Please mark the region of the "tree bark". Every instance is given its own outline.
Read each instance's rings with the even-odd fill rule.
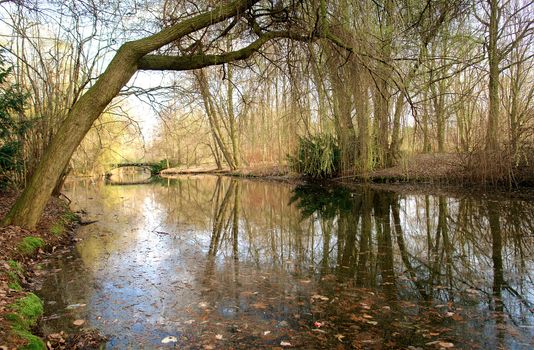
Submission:
[[[489,40],[488,49],[489,71],[489,97],[488,120],[486,139],[486,150],[490,151],[494,151],[498,149],[498,137],[497,133],[498,129],[499,109],[499,70],[500,56],[497,45],[498,33],[498,27],[499,13],[498,0],[490,0],[490,7]]]

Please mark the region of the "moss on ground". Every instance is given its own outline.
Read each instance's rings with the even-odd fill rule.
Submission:
[[[31,255],[38,249],[44,246],[45,244],[44,240],[40,238],[31,236],[28,236],[23,239],[18,245],[18,249],[22,254],[27,255]]]
[[[51,233],[56,236],[59,236],[63,235],[66,231],[66,225],[68,225],[72,223],[73,222],[78,221],[78,216],[74,213],[70,211],[68,211],[63,214],[59,220],[50,227],[50,233]]]
[[[46,348],[44,341],[40,338],[34,335],[29,331],[21,330],[14,329],[13,331],[18,337],[23,339],[27,341],[28,343],[20,348],[22,350],[45,350]]]
[[[8,283],[8,287],[11,289],[18,291],[22,290],[22,288],[20,284],[20,276],[24,275],[24,270],[21,264],[16,261],[12,260],[9,260],[8,263],[10,269],[7,271]]]
[[[67,211],[62,217],[63,220],[67,223],[73,222],[78,220],[78,217],[75,213],[71,211]]]
[[[53,235],[58,236],[63,235],[65,232],[65,228],[63,223],[62,222],[58,222],[58,223],[53,224],[50,229],[50,231]]]
[[[29,343],[20,349],[35,350],[47,349],[42,339],[32,334],[31,333],[31,328],[35,326],[38,320],[43,314],[43,303],[41,299],[33,293],[30,293],[17,301],[9,307],[12,312],[6,315],[6,319],[11,322],[13,333],[19,337],[24,339]]]

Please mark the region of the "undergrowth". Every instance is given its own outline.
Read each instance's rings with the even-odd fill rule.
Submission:
[[[22,254],[27,255],[31,255],[38,249],[44,246],[45,244],[44,240],[38,237],[31,236],[27,236],[19,243],[18,248],[18,249]]]
[[[8,287],[11,289],[18,291],[22,290],[21,283],[20,285],[21,279],[22,274],[23,276],[24,270],[21,264],[13,260],[9,260],[8,262],[9,270],[7,271],[8,283]]]
[[[43,303],[41,299],[33,293],[29,293],[24,297],[18,300],[13,304],[9,306],[11,313],[6,315],[6,319],[11,323],[13,333],[29,342],[20,349],[27,350],[37,350],[46,349],[44,342],[38,337],[31,333],[31,329],[36,325],[38,320],[43,315]]]
[[[320,179],[330,178],[338,174],[340,167],[340,150],[334,137],[327,134],[321,134],[316,136],[304,137],[299,138],[297,151],[295,156],[288,156],[289,165],[292,170],[302,175],[313,178]]]

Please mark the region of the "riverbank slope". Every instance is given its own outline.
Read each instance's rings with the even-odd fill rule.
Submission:
[[[41,220],[36,230],[31,231],[15,226],[0,227],[0,349],[47,349],[44,341],[33,334],[36,330],[37,322],[43,311],[43,303],[32,291],[30,281],[39,276],[42,262],[55,252],[57,248],[70,243],[73,231],[77,223],[77,216],[69,210],[66,201],[53,197],[48,204]],[[17,197],[17,193],[12,192],[8,193],[0,193],[0,218],[5,215]]]

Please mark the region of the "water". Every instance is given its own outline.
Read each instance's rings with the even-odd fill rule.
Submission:
[[[76,248],[47,265],[47,277],[39,293],[46,302],[44,332],[73,331],[73,320],[86,319],[85,326],[96,328],[109,336],[108,349],[172,348],[187,349],[270,348],[290,345],[301,349],[400,348],[416,347],[432,349],[443,347],[492,349],[496,348],[527,349],[534,346],[533,272],[534,202],[501,198],[490,200],[465,196],[435,196],[327,186],[302,186],[210,176],[192,176],[141,183],[135,179],[113,183],[72,180],[65,185],[65,193],[72,199],[74,208],[86,210],[85,220],[99,220],[79,229]],[[176,337],[177,342],[165,344],[160,341],[169,336]]]

